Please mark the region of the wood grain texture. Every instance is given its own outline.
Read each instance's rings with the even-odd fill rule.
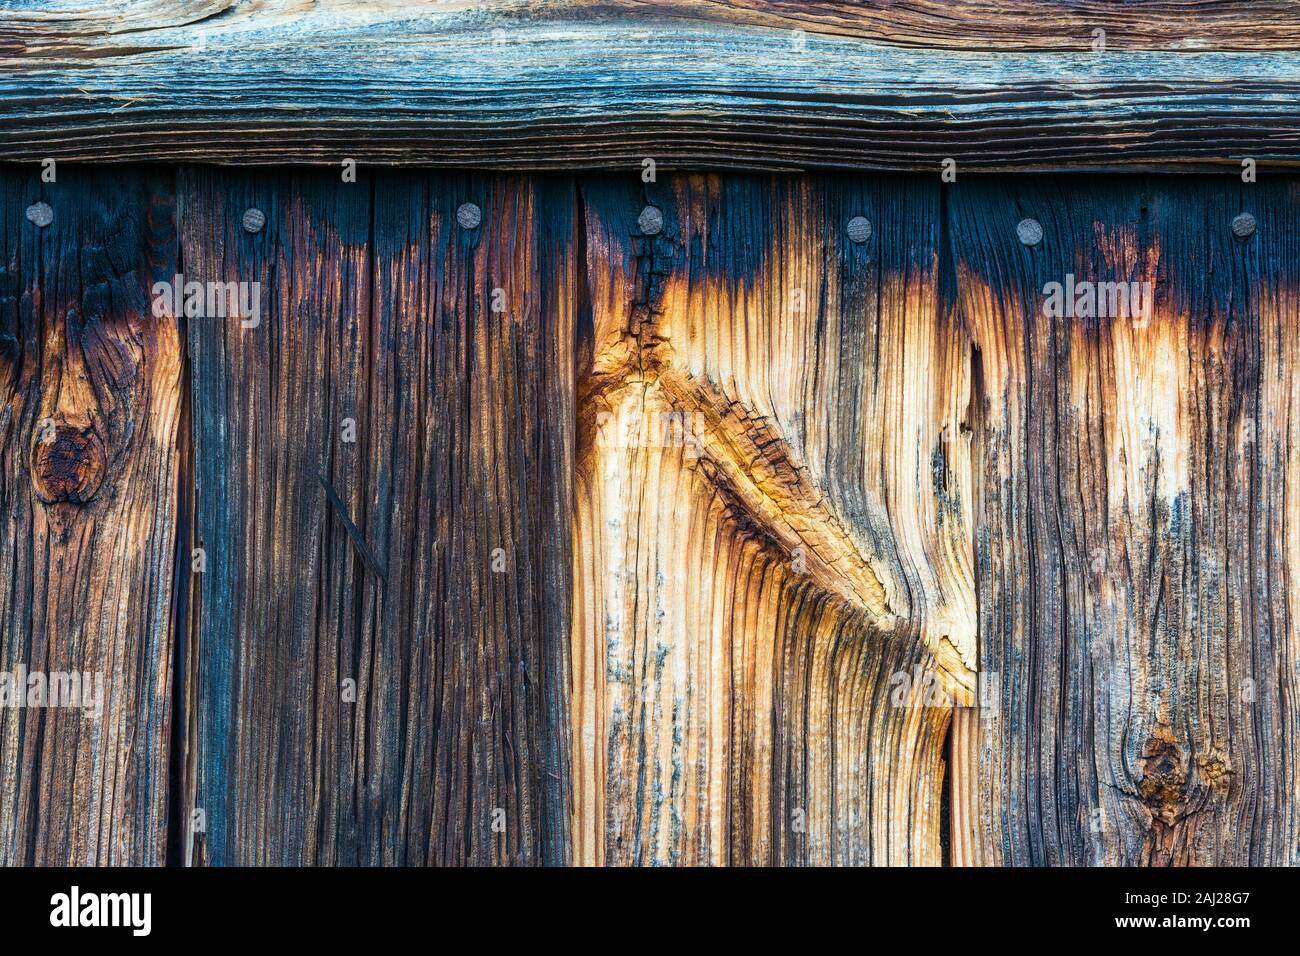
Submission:
[[[585,864],[757,864],[938,863],[944,731],[953,699],[968,701],[975,642],[964,441],[958,434],[966,403],[967,346],[962,332],[939,321],[937,303],[938,183],[682,176],[641,190],[635,180],[583,180],[590,314],[580,382],[573,666],[574,859]],[[870,217],[877,233],[862,246],[846,238],[843,225],[856,214]],[[665,219],[662,233],[647,236],[640,215],[647,200]]]
[[[76,5],[10,5],[0,37],[0,158],[16,161],[59,159],[339,164],[345,157],[372,164],[531,169],[638,168],[646,157],[672,168],[938,170],[944,158],[974,170],[1234,166],[1245,156],[1265,165],[1300,161],[1300,78],[1293,4],[1274,3],[1242,13],[1224,4],[1148,3],[1105,13],[1101,4],[1029,3],[1018,16],[1013,5],[971,3],[940,15],[939,4],[747,3],[499,4],[305,4],[292,0],[250,0],[239,3],[150,3],[109,18]],[[1115,33],[1116,45],[1098,53],[1084,21]],[[967,30],[970,21],[1001,26]]]
[[[1291,178],[983,177],[706,174],[604,175],[366,172],[353,184],[325,172],[61,166],[56,184],[10,169],[0,182],[0,670],[103,672],[103,714],[97,721],[74,709],[0,707],[0,863],[790,865],[854,864],[1069,865],[1296,864],[1300,836],[1297,688],[1300,394],[1293,367],[1300,340],[1300,181]],[[257,316],[154,313],[153,284],[257,282]],[[1138,299],[1105,315],[1044,313],[1049,282],[1138,282]],[[1016,223],[1030,216],[1043,226],[1038,245],[1020,243]],[[52,207],[45,229],[26,218],[38,198]],[[1253,235],[1233,236],[1240,212],[1255,216]],[[854,216],[871,223],[865,242],[849,237]],[[266,214],[258,232],[241,225],[249,208]],[[240,301],[238,284],[202,305]]]
[[[138,0],[127,3],[88,5],[85,0],[7,0],[0,26],[0,47],[39,56],[58,56],[79,45],[102,43],[109,37],[115,50],[140,49],[138,33],[220,20],[223,24],[244,19],[289,23],[309,12],[370,19],[488,9],[541,22],[583,19],[632,19],[658,14],[726,25],[750,25],[863,38],[886,44],[941,49],[1039,49],[1076,51],[1090,46],[1095,28],[1105,29],[1108,45],[1116,49],[1199,50],[1294,50],[1300,47],[1300,20],[1295,0],[1243,3],[1238,0],[1137,0],[1119,5],[1101,0],[913,0],[905,4],[878,0],[514,0],[475,4],[459,0],[409,0],[400,4],[335,0]]]
[[[208,567],[199,582],[195,808],[207,815],[203,832],[191,831],[191,861],[215,864],[515,864],[565,860],[564,698],[557,693],[568,628],[568,476],[572,469],[572,215],[572,184],[488,177],[392,178],[347,185],[327,176],[248,176],[201,170],[187,174],[185,252],[191,278],[261,281],[265,312],[256,329],[218,320],[190,321],[195,419],[197,542],[208,550]],[[458,226],[455,210],[469,200],[483,208],[481,227]],[[239,224],[249,206],[266,212],[266,228],[251,236]]]
[[[1118,865],[1295,864],[1298,825],[1296,603],[1296,388],[1293,369],[1299,261],[1295,183],[1227,187],[1219,180],[1077,180],[963,183],[952,190],[951,224],[961,309],[979,353],[981,420],[976,430],[976,479],[983,492],[977,531],[981,667],[995,689],[992,718],[980,723],[978,806],[968,819],[985,864]],[[1057,318],[1044,316],[1045,284],[1067,280],[1149,282],[1154,308]],[[1029,248],[1016,241],[1015,223],[1026,215],[1043,224],[1042,244]],[[1246,241],[1234,237],[1231,222],[1242,210],[1256,215],[1259,230]]]
[[[177,252],[171,177],[135,170],[111,173],[83,169],[44,185],[37,175],[6,171],[0,178],[0,562],[0,666],[12,683],[0,712],[0,865],[161,865],[166,857],[176,508],[178,500],[182,349],[176,322],[152,316],[150,289],[156,279],[173,274]],[[32,705],[32,673],[53,683],[59,673],[81,678],[80,707]],[[47,202],[53,220],[41,230],[25,216],[30,203]]]
[[[653,9],[716,22],[741,23],[867,38],[881,43],[939,49],[1046,50],[1076,51],[1089,46],[1095,29],[1103,29],[1110,49],[1205,50],[1293,50],[1300,46],[1300,11],[1292,0],[1251,3],[1228,0],[1143,0],[1119,4],[1102,0],[915,0],[904,3],[870,0],[590,0],[591,9],[631,14]],[[549,6],[568,8],[579,4],[562,3]]]
[[[389,576],[370,627],[392,664],[376,656],[370,667],[377,685],[387,671],[407,674],[408,700],[377,709],[372,719],[406,738],[410,843],[407,860],[432,863],[562,864],[568,861],[567,697],[574,436],[574,327],[577,305],[574,186],[568,177],[383,176],[376,180],[376,338],[374,424],[383,441],[375,464],[382,479],[368,508],[385,519],[378,539]],[[457,222],[457,208],[468,201],[482,207],[482,225],[468,230]]]

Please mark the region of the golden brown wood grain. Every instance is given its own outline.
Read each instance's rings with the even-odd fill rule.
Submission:
[[[103,670],[107,696],[99,722],[69,710],[0,708],[0,863],[786,865],[853,864],[1290,864],[1300,835],[1295,620],[1300,532],[1292,514],[1300,389],[1292,382],[1300,299],[1299,186],[1291,179],[1076,177],[681,175],[367,173],[351,184],[327,172],[61,167],[56,184],[14,168],[0,178],[0,668]],[[261,322],[153,313],[149,287],[177,272],[195,280],[260,282]],[[1044,285],[1075,279],[1150,282],[1153,314],[1060,318],[1043,314]],[[1028,216],[1042,224],[1042,242],[1024,246],[1015,229]],[[43,197],[54,218],[41,230],[25,214]],[[1233,235],[1240,212],[1256,217],[1252,236]],[[855,216],[872,225],[863,243],[848,235]],[[250,207],[266,214],[259,232],[241,225]],[[479,206],[481,223],[456,219],[465,202]]]
[[[952,702],[971,697],[975,644],[964,414],[968,365],[964,335],[938,316],[938,183],[910,178],[873,186],[860,181],[679,176],[641,191],[622,180],[583,180],[591,321],[581,381],[573,666],[574,857],[577,862],[623,864],[938,863],[943,734]],[[845,223],[859,214],[876,223],[872,240],[857,246],[845,234]],[[646,236],[638,218],[647,203],[663,214],[663,232]]]

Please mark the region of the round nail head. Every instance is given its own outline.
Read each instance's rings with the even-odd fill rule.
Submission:
[[[1256,230],[1256,221],[1252,214],[1246,213],[1241,213],[1232,220],[1232,230],[1235,236],[1240,239],[1244,239],[1248,238],[1254,234]]]
[[[39,228],[47,227],[52,222],[53,216],[52,208],[46,202],[37,202],[28,207],[26,211],[26,218]]]
[[[477,228],[480,224],[482,220],[482,215],[480,207],[473,203],[465,203],[459,206],[456,215],[458,223],[462,228],[469,229]]]
[[[872,235],[872,226],[870,221],[866,218],[862,216],[855,216],[847,222],[846,230],[849,237],[854,243],[860,244],[864,243],[870,239]]]
[[[1021,243],[1030,247],[1038,245],[1043,240],[1043,230],[1041,225],[1037,220],[1030,218],[1025,218],[1018,223],[1016,229],[1018,237]]]
[[[265,215],[260,209],[254,208],[250,208],[244,212],[242,219],[242,225],[245,231],[251,234],[255,234],[259,232],[264,228],[266,221]]]
[[[656,235],[660,233],[663,227],[663,216],[661,211],[653,206],[645,206],[638,218],[638,226],[644,235]]]

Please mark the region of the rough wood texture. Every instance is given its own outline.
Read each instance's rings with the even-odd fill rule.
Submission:
[[[574,326],[578,294],[573,185],[568,177],[380,176],[375,186],[377,344],[375,368],[374,422],[380,483],[368,508],[385,519],[379,541],[389,572],[373,627],[394,666],[409,673],[404,723],[377,710],[373,719],[406,737],[409,862],[490,864],[565,863],[568,859],[567,695],[574,412]],[[468,201],[482,208],[482,225],[468,229],[457,222],[457,208]],[[387,667],[377,654],[371,669],[379,684]]]
[[[166,855],[173,623],[173,568],[180,453],[176,436],[181,409],[181,343],[175,321],[156,321],[151,315],[150,286],[175,271],[176,245],[171,176],[125,170],[83,173],[73,181],[42,184],[37,175],[7,171],[0,179],[0,552],[0,670],[19,677],[0,712],[0,865],[161,865]],[[29,676],[36,671],[52,683],[57,672],[81,677],[82,707],[31,706]],[[41,230],[25,214],[40,199],[52,206],[52,222]]]
[[[559,692],[568,626],[568,484],[572,466],[572,185],[492,177],[383,178],[371,183],[341,184],[332,176],[251,176],[198,171],[187,176],[185,254],[190,278],[263,282],[264,315],[256,329],[220,319],[190,320],[197,469],[196,534],[209,562],[199,581],[197,783],[193,806],[206,814],[204,831],[191,830],[191,860],[204,863],[412,864],[564,862],[565,854],[564,698]],[[459,226],[455,210],[469,200],[482,206],[481,226]],[[249,206],[266,212],[265,230],[249,236],[239,222]]]
[[[980,849],[987,839],[976,831],[981,824],[976,815],[979,805],[979,765],[980,719],[993,717],[992,713],[977,708],[960,706],[954,708],[949,735],[948,766],[949,809],[947,834],[949,841],[947,862],[954,866],[967,867],[984,865]]]
[[[1295,183],[1226,186],[1221,180],[1087,180],[965,183],[952,189],[951,224],[961,310],[978,351],[981,381],[976,480],[982,490],[977,539],[981,668],[997,689],[995,717],[980,724],[978,807],[968,820],[985,864],[1295,864],[1299,819],[1296,611],[1300,582],[1293,570],[1300,552],[1295,505],[1298,395],[1294,370],[1300,250]],[[1078,281],[1150,282],[1153,312],[1108,309],[1109,317],[1046,318],[1043,290],[1072,273]],[[1041,222],[1045,238],[1032,249],[1016,241],[1016,222],[1026,215]],[[1246,241],[1233,237],[1232,220],[1242,210],[1255,214],[1259,231]]]
[[[970,698],[975,639],[965,439],[959,434],[967,387],[965,336],[937,318],[938,182],[676,177],[646,192],[665,222],[661,233],[646,236],[641,190],[623,180],[583,180],[591,319],[582,353],[574,616],[574,857],[578,862],[621,864],[938,863],[943,737],[952,700]],[[845,236],[845,223],[860,214],[877,224],[874,237],[860,246]]]
[[[949,157],[967,171],[979,169],[1231,165],[1248,156],[1263,164],[1300,162],[1300,65],[1294,4],[1276,2],[1237,11],[1222,3],[1082,4],[937,4],[758,3],[557,3],[303,4],[290,0],[143,4],[105,14],[92,7],[9,4],[0,31],[0,159],[73,159],[336,164],[349,157],[364,163],[525,168],[638,168],[646,157],[671,167],[906,169],[934,171]],[[1114,45],[1095,53],[1094,28],[1110,29]]]
[[[0,667],[104,672],[103,717],[68,709],[0,707],[0,863],[368,864],[1291,864],[1300,862],[1296,607],[1300,605],[1300,526],[1291,479],[1299,474],[1300,182],[1214,178],[859,177],[766,175],[563,176],[388,172],[349,184],[328,173],[183,170],[63,168],[56,183],[9,171],[0,182]],[[257,282],[258,317],[153,313],[152,285],[176,276],[195,282]],[[1046,315],[1048,283],[1139,282],[1138,300],[1103,314]],[[1039,221],[1041,242],[1021,244],[1017,222]],[[42,230],[26,217],[43,196],[52,222]],[[1254,214],[1255,233],[1233,236],[1240,212]]]
[[[1102,0],[912,0],[905,4],[880,0],[493,0],[485,5],[449,0],[409,0],[400,5],[401,14],[413,16],[487,8],[544,22],[576,18],[625,19],[661,14],[720,24],[741,24],[863,38],[888,44],[944,49],[1038,49],[1074,51],[1091,46],[1094,29],[1105,29],[1109,46],[1118,49],[1199,50],[1292,50],[1300,48],[1300,13],[1294,0],[1243,3],[1239,0],[1138,0],[1120,5]],[[348,0],[319,0],[309,5],[296,0],[136,0],[128,3],[86,5],[84,0],[30,3],[10,0],[1,7],[0,47],[44,56],[57,55],[78,44],[99,43],[111,36],[119,49],[136,43],[131,34],[220,20],[224,22],[249,18],[290,22],[309,10],[373,21],[396,15],[386,4]]]

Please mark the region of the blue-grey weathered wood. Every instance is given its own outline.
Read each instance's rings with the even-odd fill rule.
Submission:
[[[1078,37],[1078,52],[917,49],[853,37],[660,14],[566,12],[553,3],[534,16],[444,4],[414,14],[370,9],[295,11],[278,4],[159,3],[106,22],[33,18],[37,5],[9,0],[9,13],[0,8],[0,160],[177,160],[243,164],[297,162],[537,168],[639,168],[645,158],[667,167],[933,169],[952,157],[962,170],[1236,166],[1247,156],[1264,165],[1300,162],[1300,58],[1293,51],[1209,52],[1128,51],[1095,53]]]

